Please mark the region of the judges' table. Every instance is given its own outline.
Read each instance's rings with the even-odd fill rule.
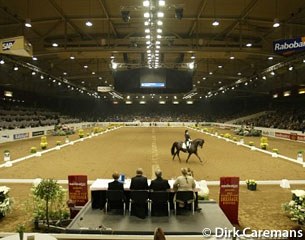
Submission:
[[[95,209],[103,209],[105,204],[106,195],[106,191],[108,188],[108,183],[113,181],[113,179],[96,179],[92,184],[90,187],[91,195],[91,200],[92,208]],[[126,179],[124,182],[124,189],[127,196],[128,198],[128,193],[130,189],[130,187],[131,179]],[[168,180],[169,184],[171,188],[172,196],[172,198],[174,194],[173,187],[175,180]],[[200,190],[200,186],[198,181],[195,181],[196,185],[195,189],[196,195],[199,190]],[[151,181],[152,180],[148,179],[148,185],[150,185]],[[196,199],[196,207],[197,205],[197,197]]]
[[[24,239],[28,239],[41,240],[57,240],[56,238],[50,235],[46,234],[30,233],[24,233]],[[19,240],[20,238],[19,239],[19,234],[13,234],[15,235],[6,236],[8,237],[1,238],[1,240]]]

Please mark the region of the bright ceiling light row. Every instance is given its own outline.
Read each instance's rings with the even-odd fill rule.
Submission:
[[[147,63],[149,68],[158,68],[160,63],[160,56],[159,56],[161,45],[162,34],[163,30],[162,29],[163,23],[162,19],[164,16],[164,12],[161,11],[162,7],[165,6],[165,1],[160,0],[158,1],[144,0],[143,5],[145,8],[144,17],[145,19],[144,24],[145,28],[144,33],[145,31],[146,47],[146,55]]]

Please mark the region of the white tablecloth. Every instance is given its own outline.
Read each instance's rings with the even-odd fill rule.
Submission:
[[[37,240],[57,240],[56,238],[52,236],[47,234],[31,233],[24,233],[24,238],[22,239],[26,240],[28,236],[34,236],[34,239]],[[19,234],[13,234],[15,235],[6,236],[8,237],[1,238],[1,240],[19,240]]]

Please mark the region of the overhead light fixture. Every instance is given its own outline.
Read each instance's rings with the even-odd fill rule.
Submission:
[[[247,42],[246,47],[252,47],[252,43],[248,43]]]
[[[285,91],[283,94],[284,97],[287,97],[291,95],[291,91]]]
[[[145,18],[149,18],[150,17],[150,13],[149,12],[145,12],[144,15]]]
[[[165,6],[165,0],[159,0],[159,6],[161,7]]]
[[[267,60],[273,60],[273,57],[271,56],[267,58],[269,59]]]
[[[150,5],[150,1],[149,0],[145,0],[144,2],[143,0],[143,6],[145,7],[149,7]]]
[[[293,66],[289,66],[288,70],[289,68],[289,71],[293,71],[294,67]]]
[[[191,56],[191,59],[195,59],[196,58],[194,54]]]
[[[273,71],[270,73],[273,77],[275,74],[275,72]]]
[[[125,101],[125,104],[132,104],[132,101]]]
[[[52,43],[53,48],[54,47],[58,47],[59,45],[56,43]]]
[[[2,59],[0,61],[1,66],[2,65],[6,62]]]
[[[116,70],[118,66],[118,64],[114,62],[112,62],[112,69]]]
[[[162,105],[166,104],[166,101],[159,101],[159,104],[163,104]]]
[[[219,70],[220,69],[224,67],[222,65],[218,65]]]
[[[32,27],[31,23],[31,19],[29,18],[27,18],[25,22],[25,27],[30,28]]]
[[[305,88],[302,88],[298,90],[298,94],[305,94]]]
[[[236,58],[234,56],[230,56],[230,60],[234,60]]]
[[[130,20],[130,18],[129,11],[123,11],[125,10],[121,11],[121,15],[124,22],[129,22]]]
[[[157,17],[162,18],[164,17],[164,13],[162,12],[157,12]]]
[[[87,27],[92,27],[93,25],[93,23],[91,21],[87,20],[85,24]]]
[[[36,57],[32,57],[33,62],[34,61],[37,61],[39,59]]]
[[[193,101],[186,101],[186,104],[191,105],[189,104],[193,104]]]
[[[179,104],[179,101],[173,101],[172,103],[176,105]]]
[[[84,68],[87,69],[88,67],[88,65],[84,65]]]
[[[162,29],[158,28],[157,31],[157,33],[162,33]]]
[[[278,18],[275,18],[273,23],[273,27],[276,28],[280,27],[280,23]]]
[[[158,20],[157,23],[158,26],[162,26],[163,24],[164,23],[160,20]]]
[[[240,76],[243,74],[240,72],[238,72],[237,75]]]
[[[74,56],[70,56],[70,59],[73,60],[76,58]]]
[[[32,75],[36,75],[36,72],[34,71],[32,71]]]
[[[181,20],[183,16],[183,8],[176,8],[175,11],[175,18],[179,20]]]
[[[213,26],[219,26],[219,24],[220,24],[218,20],[215,19],[212,23]]]
[[[14,66],[13,70],[16,71],[20,70],[19,69],[18,66]]]
[[[262,79],[265,80],[266,80],[266,76],[262,76]]]
[[[146,104],[146,101],[140,101],[139,104]]]
[[[190,70],[194,69],[194,62],[192,62],[188,64],[189,69],[192,69]]]

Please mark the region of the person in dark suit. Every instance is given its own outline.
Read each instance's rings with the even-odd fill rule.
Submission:
[[[163,179],[162,176],[162,171],[159,169],[158,168],[155,172],[156,179],[152,180],[149,188],[154,191],[165,191],[169,189],[170,189],[170,184],[169,186],[168,180]]]
[[[138,168],[136,171],[136,176],[131,179],[130,189],[133,190],[144,190],[148,189],[148,184],[147,179],[144,175],[143,177],[143,170],[142,168]]]
[[[118,172],[114,172],[112,175],[112,179],[113,177],[114,181],[108,183],[108,190],[113,190],[124,191],[124,188],[123,183],[118,181],[120,174]],[[122,201],[112,201],[111,204],[111,209],[121,209],[122,207]],[[123,199],[125,203],[126,202],[126,198],[125,195]]]
[[[114,181],[108,183],[108,190],[122,190],[123,192],[124,188],[123,183],[122,183],[118,181],[119,177],[120,176],[118,172],[114,172],[112,175],[112,176],[114,180]]]
[[[148,190],[148,184],[147,179],[144,175],[143,177],[143,170],[142,168],[138,168],[136,171],[136,176],[131,179],[130,190]],[[131,212],[136,216],[140,218],[144,219],[148,211],[146,204],[147,203],[141,202],[142,203],[136,202],[138,203],[133,204],[133,208]]]

